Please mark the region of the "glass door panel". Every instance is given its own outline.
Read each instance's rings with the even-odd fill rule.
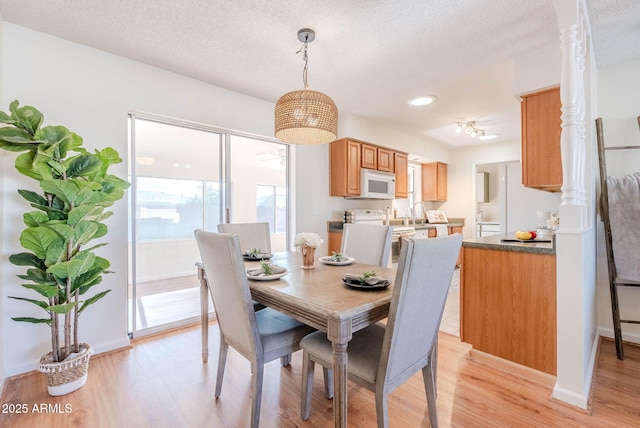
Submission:
[[[138,118],[134,118],[131,138],[132,158],[136,160],[132,170],[134,177],[134,196],[132,218],[132,261],[130,295],[130,329],[133,335],[142,330],[153,330],[161,326],[183,323],[200,315],[199,286],[195,264],[200,258],[193,231],[200,228],[214,231],[221,218],[220,165],[221,135],[213,132]]]
[[[288,196],[287,191],[287,161],[288,149],[286,145],[241,136],[231,135],[229,141],[229,194],[228,198],[230,221],[235,223],[250,222],[266,222],[270,223],[271,246],[272,252],[285,251],[287,247]]]

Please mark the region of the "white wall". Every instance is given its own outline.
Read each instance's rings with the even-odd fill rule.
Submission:
[[[4,23],[3,87],[2,110],[6,111],[10,102],[15,99],[40,109],[45,114],[45,124],[63,124],[84,138],[87,150],[112,145],[125,159],[127,154],[127,112],[133,109],[268,136],[273,133],[273,104],[204,83],[8,23]],[[20,224],[25,203],[14,190],[33,186],[32,181],[17,174],[13,168],[14,155],[2,153],[1,192],[3,208],[0,304],[4,305],[2,333],[3,343],[0,360],[7,376],[34,369],[40,356],[48,351],[50,342],[47,327],[6,321],[11,317],[35,314],[29,304],[7,300],[10,295],[27,296],[15,277],[22,269],[7,263],[8,255],[22,251],[18,243],[20,229],[14,226]],[[106,298],[82,315],[80,332],[82,339],[92,344],[99,352],[128,344],[127,329],[127,201],[121,201],[113,207],[115,214],[108,221],[110,232],[107,236],[108,245],[100,250],[100,255],[110,260],[114,274],[106,275],[101,289],[113,289]],[[123,177],[127,175],[126,161],[111,172]]]
[[[640,145],[640,130],[637,118],[640,114],[640,108],[638,102],[640,98],[640,59],[598,71],[598,88],[599,92],[598,109],[598,116],[603,118],[604,139],[606,146]],[[603,335],[613,336],[606,254],[604,239],[603,225],[598,215],[597,228],[597,321]],[[609,151],[607,155],[607,175],[616,175],[640,172],[640,150],[625,150],[623,151]],[[622,317],[640,319],[640,290],[619,287],[620,312]],[[640,326],[625,324],[623,328],[623,338],[640,344]]]

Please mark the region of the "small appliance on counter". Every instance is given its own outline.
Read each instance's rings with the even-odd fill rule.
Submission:
[[[559,222],[556,212],[544,211],[538,211],[537,214],[538,220],[538,224],[536,232],[539,237],[549,237],[553,236]]]
[[[344,211],[344,223],[359,223],[378,224],[383,225],[385,216],[382,209],[350,209]]]

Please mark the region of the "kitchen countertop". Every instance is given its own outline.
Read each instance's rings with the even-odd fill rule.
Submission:
[[[341,233],[343,229],[344,223],[341,221],[336,220],[334,221],[327,221],[327,228],[328,232],[333,233]],[[429,223],[423,224],[419,222],[414,225],[412,222],[409,222],[408,226],[413,227],[417,230],[431,229],[435,228],[437,224]],[[449,223],[442,223],[449,227],[464,227],[464,219],[451,218]],[[391,220],[391,226],[405,226],[402,219],[395,219]]]
[[[502,238],[514,239],[514,233],[504,235],[502,234],[475,238],[471,238],[463,240],[462,246],[465,247],[492,249],[504,251],[524,252],[531,253],[555,255],[555,237],[551,237],[551,242],[535,242],[535,240],[531,242],[501,242]]]

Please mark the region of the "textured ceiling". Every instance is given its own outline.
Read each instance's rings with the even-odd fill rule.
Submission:
[[[341,112],[372,119],[412,135],[429,137],[454,146],[463,146],[476,141],[452,132],[455,120],[478,120],[486,131],[500,134],[499,141],[519,139],[519,105],[512,94],[512,57],[559,40],[556,13],[552,0],[330,0],[316,2],[247,0],[176,0],[172,1],[132,0],[0,0],[0,12],[6,21],[139,61],[272,102],[286,92],[302,88],[302,58],[295,54],[301,44],[296,38],[297,29],[308,27],[316,30],[316,40],[309,45],[309,88],[324,92],[333,98]],[[640,57],[640,0],[587,0],[597,64],[604,67]],[[418,109],[408,107],[407,100],[419,94],[435,94],[439,99],[438,103]]]

